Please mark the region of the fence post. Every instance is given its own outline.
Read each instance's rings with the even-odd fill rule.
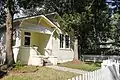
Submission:
[[[95,70],[95,74],[96,78],[95,76],[96,80],[98,80],[98,77],[97,72],[99,71]]]
[[[73,80],[75,80],[74,76],[72,79]]]
[[[82,79],[85,80],[85,74],[83,74]]]
[[[100,69],[99,76],[100,76],[99,80],[103,80],[102,76],[103,78],[102,74],[103,75],[102,73],[102,69]]]
[[[85,80],[88,80],[88,76],[87,78],[88,74],[86,72],[85,76]]]
[[[80,77],[76,76],[75,80],[79,80],[79,78]]]
[[[93,80],[93,76],[91,71],[90,74],[90,80]]]
[[[93,80],[96,80],[96,77],[95,79],[96,75],[94,70],[93,73]]]
[[[79,79],[80,80],[82,80],[82,76],[80,74]]]
[[[90,72],[87,73],[88,80],[90,80]]]

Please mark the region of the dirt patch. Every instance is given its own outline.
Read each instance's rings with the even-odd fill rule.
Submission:
[[[39,69],[37,67],[36,69],[30,70],[18,70],[12,69],[14,70],[9,71],[9,73],[19,73],[17,74],[22,73],[34,73],[38,71]]]

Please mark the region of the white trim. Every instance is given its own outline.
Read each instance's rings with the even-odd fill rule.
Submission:
[[[46,48],[43,49],[50,51],[51,53],[52,54],[48,54],[45,50],[45,56],[49,56],[53,55],[53,34],[55,30],[53,30],[52,34],[51,34],[47,45]]]
[[[73,61],[73,59],[62,60],[58,59],[57,63],[63,63],[71,61]]]
[[[58,48],[61,50],[71,50],[70,45],[70,36],[68,34],[69,38],[69,48],[67,48],[65,47],[66,43],[65,39],[65,35],[63,34],[64,35],[63,39],[64,37],[63,42],[63,48],[60,47],[60,43],[60,39],[59,39],[58,43],[59,42],[58,46],[59,46]],[[60,37],[60,35],[58,36]]]
[[[54,27],[60,32],[62,31],[54,24],[46,17],[44,15],[40,15],[38,16],[30,17],[23,19],[22,20],[22,21],[21,25],[20,26],[24,23],[23,22],[25,22],[25,20],[29,19],[38,18],[36,17],[41,17],[39,21],[38,20],[38,25],[40,23],[41,19],[42,18],[46,20],[50,23],[50,26],[51,24],[53,28]],[[29,22],[29,24],[30,24],[30,23]]]
[[[48,21],[50,24],[51,25],[53,26],[51,27],[55,27],[58,31],[58,33],[61,33],[61,31],[58,27],[58,26],[52,23],[48,18],[43,15],[41,15],[41,17]]]
[[[24,32],[24,38],[23,45],[26,46],[30,46],[31,43],[31,32],[29,32],[27,33],[30,33],[30,35],[26,35],[25,32],[27,32],[27,31]],[[25,37],[29,37],[30,39],[30,44],[29,45],[25,45]]]
[[[40,16],[42,17],[48,21],[52,26],[56,28],[60,31],[61,31],[57,26],[53,24],[50,20],[43,15]]]
[[[32,32],[30,31],[34,32],[37,32],[47,34],[52,34],[52,29],[45,27],[44,27],[40,25],[33,24],[29,23],[24,23],[25,25],[29,25],[27,26],[25,26],[21,27],[21,30],[28,31]],[[29,26],[30,24],[32,26]]]
[[[71,48],[59,48],[59,50],[71,51]]]

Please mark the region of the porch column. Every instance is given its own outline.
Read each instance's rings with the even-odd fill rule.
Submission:
[[[52,36],[54,35],[51,34],[47,45],[45,49],[45,56],[49,56],[52,55]]]

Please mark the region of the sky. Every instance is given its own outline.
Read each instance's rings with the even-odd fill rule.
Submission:
[[[113,0],[106,0],[106,2],[111,2]]]
[[[117,10],[117,6],[114,2],[116,1],[110,0],[106,0],[106,4],[109,6],[110,12],[111,13],[115,13],[113,12]],[[110,3],[111,1],[113,3]],[[115,0],[118,1],[120,0]],[[107,3],[108,1],[109,3]],[[114,3],[114,5],[112,4]]]

